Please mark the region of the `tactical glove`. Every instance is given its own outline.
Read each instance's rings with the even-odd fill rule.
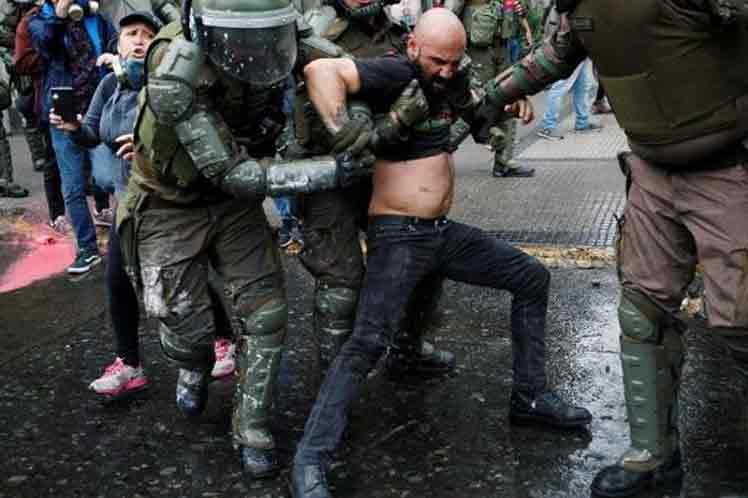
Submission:
[[[372,114],[368,107],[360,103],[354,102],[349,105],[348,113],[350,117],[339,131],[332,136],[330,145],[332,154],[337,154],[346,152],[354,156],[361,153],[368,145],[372,135],[373,125]]]
[[[413,79],[403,91],[391,107],[391,111],[397,118],[398,123],[403,126],[409,128],[428,117],[429,111],[429,106],[425,96],[417,80]]]
[[[466,54],[461,60],[458,68],[452,79],[449,80],[447,98],[450,104],[458,112],[463,112],[477,102],[473,98],[471,80],[470,76],[472,63],[469,57]]]

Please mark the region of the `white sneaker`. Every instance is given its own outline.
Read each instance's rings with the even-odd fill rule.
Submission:
[[[113,363],[105,368],[104,374],[89,385],[89,388],[99,394],[111,396],[117,396],[126,392],[133,392],[148,388],[148,380],[143,371],[142,366],[134,367],[124,364],[122,359],[117,357]]]
[[[69,233],[71,229],[70,224],[65,215],[59,215],[55,220],[50,222],[50,227],[57,232],[63,235]]]
[[[227,339],[219,339],[215,341],[214,346],[215,356],[216,360],[212,371],[211,376],[215,378],[221,378],[232,374],[235,369],[235,353],[236,347],[234,343]]]

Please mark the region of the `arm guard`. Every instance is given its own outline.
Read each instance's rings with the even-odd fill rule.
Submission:
[[[221,178],[220,186],[222,190],[238,198],[265,196],[281,196],[298,193],[306,193],[337,188],[339,183],[337,162],[333,157],[324,157],[294,160],[274,159],[265,159],[258,161],[250,159],[240,162]]]
[[[164,49],[163,53],[151,49],[148,56],[150,66],[152,57],[162,57],[152,74],[148,74],[147,93],[147,102],[156,119],[161,123],[167,125],[174,125],[185,120],[192,110],[195,99],[195,92],[194,83],[197,79],[204,61],[204,54],[197,44],[179,38],[174,40]]]
[[[175,129],[181,143],[189,155],[200,174],[223,191],[237,198],[254,198],[258,196],[280,196],[296,193],[307,193],[316,191],[333,189],[346,184],[367,173],[366,168],[361,166],[360,162],[348,156],[290,160],[286,159],[275,160],[271,159],[256,160],[252,159],[237,160],[238,152],[229,145],[215,116],[201,110],[190,118],[176,125]]]
[[[578,64],[586,58],[587,54],[582,44],[571,30],[566,15],[562,15],[557,30],[538,47],[518,63],[504,71],[486,85],[486,97],[491,104],[502,109],[506,105],[528,95],[532,95],[539,92],[549,84],[571,75]]]

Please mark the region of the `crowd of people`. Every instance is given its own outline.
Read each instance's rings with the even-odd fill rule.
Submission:
[[[436,309],[445,278],[512,293],[510,322],[513,371],[509,419],[551,428],[585,429],[593,414],[563,399],[547,381],[545,339],[550,273],[536,258],[484,231],[448,218],[455,187],[453,153],[468,136],[494,149],[493,177],[532,177],[535,172],[512,158],[516,123],[529,123],[535,115],[528,96],[550,86],[548,109],[538,134],[558,140],[558,97],[574,91],[577,132],[600,130],[588,117],[590,106],[603,113],[613,105],[632,150],[619,156],[629,198],[619,229],[621,358],[632,444],[617,464],[603,469],[591,483],[594,496],[635,496],[648,484],[683,475],[682,498],[717,498],[720,494],[722,416],[745,401],[748,379],[748,246],[744,221],[748,208],[748,173],[741,111],[748,91],[745,26],[748,13],[742,3],[671,0],[657,9],[634,4],[566,0],[553,3],[544,40],[534,46],[524,0],[444,2],[411,16],[408,9],[370,0],[338,0],[300,14],[289,0],[265,3],[206,0],[180,8],[168,0],[155,0],[141,11],[85,0],[12,1],[3,28],[13,30],[13,71],[0,89],[0,104],[10,105],[12,80],[35,167],[43,171],[51,225],[59,229],[67,215],[79,251],[68,272],[85,273],[101,261],[95,224],[113,204],[117,214],[109,229],[106,278],[116,358],[89,387],[101,397],[126,397],[148,388],[138,341],[141,305],[158,322],[161,351],[176,368],[176,406],[186,417],[199,417],[207,405],[209,381],[234,374],[236,381],[232,418],[233,443],[246,476],[258,480],[280,470],[270,419],[288,315],[283,267],[262,203],[273,196],[281,214],[280,247],[299,244],[301,265],[315,278],[313,333],[319,392],[293,459],[290,486],[294,498],[330,498],[325,474],[346,427],[348,409],[380,357],[392,379],[443,375],[455,369],[455,355],[424,340],[423,333]],[[706,310],[703,316],[684,318],[677,311],[698,259],[705,269]],[[0,195],[28,195],[13,179],[4,128],[0,128]],[[709,66],[683,87],[674,84],[695,66]],[[593,103],[587,79],[597,77],[603,88]],[[93,215],[86,196],[89,191],[99,192]],[[620,58],[622,44],[634,56]]]

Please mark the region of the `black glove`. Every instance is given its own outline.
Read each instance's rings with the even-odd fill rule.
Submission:
[[[337,166],[337,172],[338,184],[344,188],[353,185],[361,179],[370,176],[376,159],[372,153],[365,149],[363,152],[356,156],[346,152],[336,155],[335,158]]]
[[[453,77],[449,80],[447,98],[450,104],[458,112],[464,111],[472,102],[471,67],[472,65],[471,60],[466,54],[461,60],[458,68]]]

